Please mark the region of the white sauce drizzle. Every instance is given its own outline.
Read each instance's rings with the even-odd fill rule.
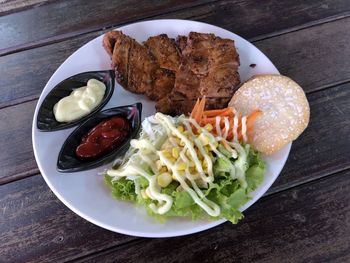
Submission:
[[[216,116],[216,127],[217,135],[220,137],[222,137],[222,134],[220,125],[221,121],[221,117],[220,116]]]
[[[245,116],[243,117],[242,118],[242,137],[244,142],[247,142],[247,136],[246,134],[247,128],[246,124],[247,126],[247,117]]]
[[[225,129],[225,131],[223,135],[223,138],[226,139],[229,131],[229,127],[230,123],[229,122],[228,117],[224,117]]]
[[[160,172],[156,166],[154,158],[158,157],[180,184],[180,187],[189,194],[196,204],[198,205],[211,216],[215,217],[220,215],[220,207],[215,203],[207,199],[202,191],[197,185],[196,180],[205,184],[214,181],[213,166],[213,161],[205,149],[202,143],[192,131],[191,124],[198,130],[208,138],[211,151],[215,153],[218,157],[229,161],[227,157],[217,150],[216,144],[220,141],[226,139],[229,129],[229,122],[227,117],[224,118],[225,124],[225,132],[222,136],[220,125],[221,117],[216,117],[216,127],[218,136],[216,137],[207,130],[203,128],[192,118],[188,119],[179,117],[186,129],[186,134],[191,138],[189,139],[181,132],[177,129],[174,122],[169,117],[157,112],[154,118],[165,128],[169,138],[169,144],[177,148],[179,138],[184,145],[175,163],[166,157],[162,150],[157,150],[155,146],[147,139],[131,140],[132,152],[133,154],[137,148],[141,153],[135,155],[129,156],[129,160],[125,160],[118,170],[109,169],[107,174],[116,178],[124,177],[133,178],[135,185],[135,192],[140,195],[140,186],[136,176],[141,176],[148,180],[149,184],[145,191],[148,197],[153,200],[157,200],[158,204],[152,203],[149,206],[152,211],[159,214],[163,214],[169,211],[173,203],[172,197],[166,194],[160,192],[161,189],[157,182],[157,177]],[[226,141],[234,158],[237,158],[237,152],[240,154],[230,174],[233,179],[237,179],[243,188],[246,188],[245,171],[240,168],[242,163],[246,163],[247,151],[238,142],[237,134],[238,124],[238,118],[235,114],[233,131],[234,137],[234,142]],[[189,158],[185,155],[188,150],[197,172],[192,175],[188,167],[184,171],[180,171],[176,168],[180,162],[190,163]],[[207,166],[205,173],[201,162],[194,147],[194,144],[205,161]],[[244,140],[246,128],[246,120],[242,120],[242,132]],[[143,167],[145,164],[150,167],[154,175],[148,173]],[[156,155],[153,159],[146,155],[151,152]],[[186,179],[191,183],[192,188],[187,184]]]
[[[237,131],[238,127],[238,122],[239,120],[237,115],[234,116],[233,125],[233,141],[237,142],[238,140],[238,135]]]

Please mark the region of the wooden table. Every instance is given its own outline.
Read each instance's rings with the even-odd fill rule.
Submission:
[[[0,6],[0,233],[0,262],[63,262],[67,261],[110,262],[193,262],[350,262],[350,60],[350,0],[266,1],[241,0],[237,1],[220,1],[172,0],[147,2],[140,0],[108,1],[110,0],[90,1],[5,0]],[[158,18],[176,18],[202,21],[222,27],[236,33],[249,40],[266,54],[283,74],[292,78],[304,88],[311,106],[311,121],[308,128],[293,145],[288,161],[280,176],[263,198],[245,212],[246,218],[237,225],[226,223],[204,232],[182,237],[162,239],[138,238],[110,232],[94,225],[76,215],[61,203],[50,190],[40,174],[34,158],[31,141],[31,126],[34,110],[38,97],[47,81],[60,64],[74,51],[92,39],[115,27],[137,21]]]

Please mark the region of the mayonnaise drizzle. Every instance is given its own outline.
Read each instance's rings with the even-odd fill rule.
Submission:
[[[192,124],[202,134],[208,138],[211,151],[218,157],[230,161],[227,157],[217,150],[217,143],[225,139],[229,147],[233,157],[237,159],[237,151],[239,155],[230,174],[233,179],[237,179],[243,188],[246,188],[245,174],[245,170],[240,168],[246,162],[247,150],[238,143],[238,117],[235,115],[233,122],[233,132],[234,138],[232,142],[226,140],[228,134],[230,124],[227,117],[224,118],[225,128],[224,134],[222,134],[220,125],[221,117],[216,117],[216,128],[218,136],[215,136],[206,129],[202,127],[192,118],[178,117],[178,122],[185,126],[186,130],[185,134],[181,132],[177,129],[173,120],[169,117],[158,112],[154,118],[165,130],[168,135],[168,144],[174,147],[178,147],[179,140],[184,144],[175,163],[165,156],[163,150],[159,149],[161,146],[153,145],[148,138],[138,139],[131,140],[131,147],[129,159],[124,158],[121,166],[116,170],[111,169],[106,172],[110,176],[114,176],[116,181],[121,177],[127,177],[134,181],[135,185],[135,192],[140,195],[140,187],[137,175],[143,177],[148,180],[149,185],[145,190],[148,197],[158,202],[148,205],[152,211],[159,214],[163,214],[169,211],[173,203],[173,198],[169,195],[161,193],[161,189],[157,182],[157,176],[161,173],[154,161],[159,160],[163,163],[176,179],[180,183],[180,187],[189,194],[196,204],[202,208],[209,215],[215,217],[220,215],[220,207],[215,203],[207,199],[197,183],[201,183],[202,187],[214,181],[213,166],[213,157],[208,154],[201,141],[192,131]],[[192,175],[188,167],[184,170],[179,171],[177,167],[182,161],[187,164],[192,163],[196,169],[196,173]],[[244,141],[246,138],[246,118],[242,117],[242,134]],[[207,169],[204,169],[197,153],[195,147],[207,164]],[[152,153],[151,158],[149,153]],[[150,169],[153,174],[150,174]]]
[[[243,117],[242,118],[242,133],[243,141],[246,142],[247,142],[247,137],[246,133],[247,129],[246,123],[247,125],[247,117],[245,116]]]
[[[224,117],[225,129],[225,133],[224,131],[223,138],[225,138],[226,140],[229,131],[229,127],[230,123],[229,122],[228,117]]]
[[[220,125],[221,121],[221,117],[220,116],[216,116],[216,130],[219,137],[222,137],[222,134]]]
[[[233,121],[233,129],[232,127],[233,131],[232,129],[233,135],[233,141],[237,142],[238,140],[238,131],[237,133],[238,126],[238,122],[239,120],[237,115],[235,115]]]

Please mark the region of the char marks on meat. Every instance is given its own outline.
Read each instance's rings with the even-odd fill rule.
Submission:
[[[151,37],[146,41],[145,40],[144,44],[150,51],[156,59],[160,67],[175,72],[178,68],[180,64],[180,53],[176,44],[174,40],[169,38],[166,34],[162,34],[157,36]]]
[[[103,45],[107,52],[112,58],[112,65],[116,71],[117,81],[126,89],[132,92],[145,94],[151,99],[156,101],[156,110],[168,114],[178,114],[190,112],[197,98],[207,96],[207,109],[225,107],[238,87],[240,80],[238,72],[239,62],[239,57],[234,45],[234,41],[229,39],[223,39],[212,34],[191,32],[188,36],[179,36],[175,41],[164,34],[151,37],[141,45],[133,39],[118,31],[106,33],[103,40]]]

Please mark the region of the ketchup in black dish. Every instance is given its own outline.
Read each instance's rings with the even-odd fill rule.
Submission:
[[[130,131],[130,125],[127,119],[120,116],[116,116],[101,122],[93,128],[86,134],[82,137],[80,145],[76,149],[76,154],[80,159],[87,160],[91,160],[101,156],[108,153],[120,145],[127,138]]]

